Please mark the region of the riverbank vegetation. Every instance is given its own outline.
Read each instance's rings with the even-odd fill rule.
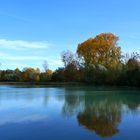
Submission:
[[[62,52],[61,57],[65,67],[61,67],[53,71],[49,69],[46,62],[43,64],[45,71],[41,72],[39,68],[36,69],[32,68],[25,68],[22,70],[18,69],[18,68],[14,70],[0,70],[0,81],[3,82],[76,82],[88,84],[99,85],[107,85],[130,86],[140,86],[140,57],[139,53],[135,52],[129,55],[130,54],[123,54],[121,50],[121,48],[118,44],[119,38],[115,35],[111,33],[102,33],[93,38],[89,38],[89,39],[79,44],[77,48],[76,53],[72,53],[72,52],[67,50],[67,51]]]

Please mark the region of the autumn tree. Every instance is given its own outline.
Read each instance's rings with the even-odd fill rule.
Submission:
[[[63,51],[61,55],[62,63],[63,61],[64,65],[65,68],[69,66],[67,65],[74,64],[76,65],[75,54],[74,55],[71,51],[67,50],[68,51]]]
[[[54,71],[56,72],[53,72],[52,77],[52,81],[55,82],[59,82],[57,81],[62,82],[64,81],[64,68],[59,68]]]
[[[44,73],[43,71],[40,75],[40,80],[44,82],[47,81],[47,82],[52,80],[52,77],[53,71],[49,69],[49,67],[47,61],[44,61],[43,63]]]
[[[79,63],[76,58],[76,55],[69,51],[66,51],[62,53],[61,57],[62,61],[64,64],[64,69],[65,81],[76,81],[76,78],[78,74],[77,75],[78,71],[78,63]]]
[[[15,81],[19,81],[18,82],[22,80],[21,73],[20,69],[18,68],[17,67],[14,71],[15,79],[14,77]]]
[[[131,56],[128,60],[126,64],[129,70],[138,69],[140,68],[140,60],[139,62],[140,58],[140,55],[137,53],[133,52],[131,55]]]
[[[31,68],[24,68],[22,74],[23,81],[28,82],[26,81],[32,82],[36,81],[36,82],[40,81],[40,72],[39,68],[35,69]]]
[[[119,63],[120,65],[121,51],[121,50],[117,43],[119,39],[117,36],[111,33],[104,33],[97,35],[95,38],[91,38],[78,45],[77,52],[78,56],[84,61],[86,67],[87,66],[92,65],[92,64],[96,65],[100,64],[104,66],[109,69],[110,68],[116,67]]]

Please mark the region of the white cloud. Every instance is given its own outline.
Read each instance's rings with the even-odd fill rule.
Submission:
[[[49,66],[54,69],[58,67],[64,66],[63,65],[60,56],[56,55],[58,54],[53,54],[53,49],[56,49],[56,45],[52,44],[49,44],[45,42],[39,42],[35,41],[31,42],[32,41],[14,40],[0,39],[0,62],[2,65],[2,69],[6,69],[8,68],[13,69],[17,67],[21,68],[30,66],[33,67],[40,67],[41,69],[43,61],[47,61]],[[51,50],[47,47],[50,47],[51,45]]]
[[[32,56],[26,55],[22,56],[14,55],[14,56],[7,53],[1,52],[0,53],[0,60],[16,61],[45,61],[45,60],[51,63],[56,64],[62,64],[61,58],[57,56],[55,57],[54,57],[48,56],[50,57],[46,56],[42,56],[38,55],[40,56],[36,55]]]
[[[10,40],[4,39],[0,39],[0,48],[17,49],[15,50],[20,49],[44,49],[48,48],[51,44],[45,43],[47,42],[42,42],[30,41],[16,40]]]
[[[0,57],[2,54],[2,57],[0,58],[2,66],[2,69],[9,68],[15,69],[17,67],[21,68],[21,69],[25,67],[40,67],[41,69],[43,62],[44,61],[46,60],[47,61],[50,68],[55,69],[55,68],[63,66],[63,64],[60,58],[58,57],[53,57],[37,56],[13,56],[6,54],[4,56],[3,52],[1,55],[0,53]],[[9,63],[7,63],[3,62],[5,61]],[[30,62],[32,63],[30,66]]]
[[[1,67],[5,67],[9,68],[14,67],[12,68],[22,67],[23,68],[27,66],[24,64],[12,62],[10,64],[2,63],[1,62]]]
[[[35,56],[5,56],[1,58],[1,60],[16,61],[29,61],[27,62],[32,61],[42,61],[40,62],[44,63],[42,62],[46,60],[50,66],[60,66],[58,65],[62,66],[63,65],[61,59],[56,57],[56,58],[47,57]]]

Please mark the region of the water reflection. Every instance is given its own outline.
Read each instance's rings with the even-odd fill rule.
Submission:
[[[85,107],[84,111],[79,113],[77,117],[79,124],[84,126],[90,130],[97,132],[95,133],[103,137],[110,136],[112,136],[119,132],[118,127],[119,122],[120,124],[121,118],[121,104],[116,102],[113,102],[108,99],[104,99],[96,101],[96,97],[92,98],[90,96],[90,100],[87,96],[87,98],[85,98]]]
[[[1,86],[0,89],[0,137],[5,140],[8,140],[8,136],[12,140],[17,136],[21,139],[27,139],[26,135],[35,140],[40,138],[40,137],[44,140],[48,138],[52,139],[75,139],[75,134],[77,139],[92,139],[96,139],[109,138],[113,139],[117,137],[119,139],[125,139],[126,126],[127,127],[128,135],[133,136],[126,139],[128,140],[132,138],[140,138],[140,134],[137,132],[140,128],[138,121],[140,121],[140,97],[139,90],[106,89],[86,88],[74,87],[68,88],[64,87],[58,88],[29,88],[23,87],[17,88],[13,87]],[[11,128],[12,134],[9,130],[9,126]],[[32,134],[32,129],[34,129],[34,134]],[[64,136],[64,131],[67,132]],[[15,131],[18,129],[18,132]],[[133,133],[130,132],[133,131]]]
[[[82,96],[76,92],[71,90],[72,94],[67,94],[71,91],[67,90],[65,96],[65,101],[63,113],[68,116],[73,113],[75,109],[79,109],[77,112],[77,120],[80,126],[82,126],[89,130],[94,132],[98,135],[102,137],[109,137],[113,136],[118,133],[119,133],[119,129],[118,127],[121,122],[121,120],[123,113],[127,111],[130,112],[138,112],[137,116],[138,115],[140,115],[139,105],[140,103],[140,96],[137,91],[110,91],[92,91],[85,91],[85,93],[84,94],[82,90]],[[82,111],[81,108],[81,103],[82,105]]]
[[[84,100],[83,96],[85,95],[83,91],[73,91],[65,89],[64,100],[64,104],[62,108],[62,113],[63,111],[64,116],[69,117],[70,117],[76,114],[81,110],[82,110],[84,106],[84,102],[83,98]]]

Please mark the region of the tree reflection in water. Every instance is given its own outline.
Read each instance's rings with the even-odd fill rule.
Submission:
[[[113,136],[118,133],[119,133],[119,125],[121,122],[122,115],[123,111],[125,111],[126,108],[133,112],[137,111],[139,106],[140,100],[140,95],[136,94],[134,93],[136,92],[127,92],[123,93],[123,91],[117,91],[119,92],[114,91],[110,91],[106,92],[98,91],[92,93],[88,92],[77,94],[77,92],[71,90],[72,94],[67,94],[71,91],[67,91],[65,95],[65,102],[63,108],[63,114],[69,116],[73,114],[77,114],[77,120],[80,126],[83,126],[88,129],[94,132],[98,135],[102,137],[109,137]],[[125,105],[125,109],[124,108]]]
[[[93,104],[92,107],[86,107],[84,111],[84,112],[78,114],[77,118],[79,123],[79,124],[84,126],[90,130],[96,131],[95,132],[99,135],[103,137],[116,135],[115,134],[119,131],[117,127],[119,123],[121,120],[121,115],[120,104],[111,104],[107,101],[103,103],[99,102],[99,104]]]
[[[77,113],[81,110],[82,110],[84,105],[83,103],[84,99],[83,101],[83,96],[80,96],[84,94],[81,92],[80,93],[75,91],[71,92],[71,90],[69,91],[70,90],[66,90],[64,99],[65,103],[64,101],[64,107],[63,105],[62,111],[64,115],[65,116],[69,117],[72,116]]]

